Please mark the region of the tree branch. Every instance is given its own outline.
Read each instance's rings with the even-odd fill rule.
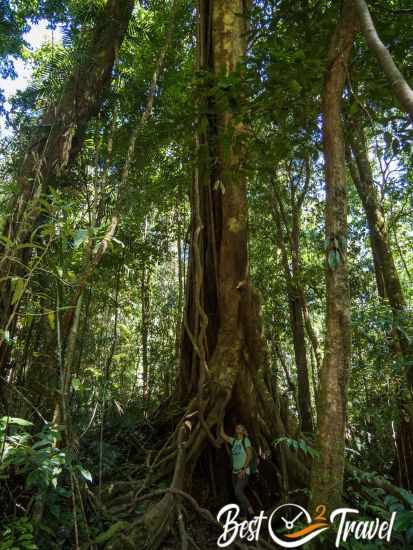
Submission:
[[[364,37],[368,46],[377,58],[385,74],[389,81],[395,95],[399,101],[403,109],[410,117],[413,122],[413,92],[409,85],[396,65],[390,53],[381,40],[377,32],[366,2],[363,0],[353,0]]]

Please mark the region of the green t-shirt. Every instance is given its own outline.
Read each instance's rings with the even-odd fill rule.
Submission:
[[[251,443],[248,437],[244,437],[243,439],[237,439],[230,436],[229,441],[232,452],[232,468],[234,473],[239,472],[244,466],[247,459],[247,454],[245,449],[251,447]],[[249,467],[246,470],[246,472],[249,476],[250,472]]]

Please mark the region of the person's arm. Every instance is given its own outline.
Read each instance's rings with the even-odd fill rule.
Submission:
[[[223,440],[227,443],[230,443],[230,439],[232,439],[225,433],[223,424],[221,424],[220,429],[220,435]]]

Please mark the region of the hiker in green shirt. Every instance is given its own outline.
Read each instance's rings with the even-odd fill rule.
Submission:
[[[235,495],[240,505],[241,512],[245,517],[254,516],[254,511],[245,493],[245,490],[248,484],[250,473],[250,466],[252,458],[252,450],[250,441],[245,427],[241,424],[235,425],[235,437],[231,437],[225,434],[223,426],[221,426],[220,434],[223,440],[230,445],[232,456],[232,479]]]

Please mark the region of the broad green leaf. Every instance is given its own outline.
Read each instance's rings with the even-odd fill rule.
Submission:
[[[78,467],[80,473],[85,480],[89,482],[92,482],[92,476],[90,472],[81,466]]]
[[[6,416],[1,418],[1,421],[8,424],[11,424],[23,426],[33,426],[33,423],[24,419],[15,417],[6,417]]]

